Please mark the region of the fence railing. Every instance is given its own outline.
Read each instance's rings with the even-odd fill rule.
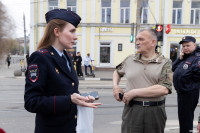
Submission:
[[[11,63],[16,64],[16,63],[20,63],[20,60],[24,60],[26,63],[26,58],[24,56],[20,55],[11,55]],[[5,64],[7,64],[6,60],[7,56],[4,56],[0,61],[0,65]]]

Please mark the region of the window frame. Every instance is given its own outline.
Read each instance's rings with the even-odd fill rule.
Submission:
[[[129,7],[127,6],[127,7],[122,7],[121,4],[120,4],[120,23],[124,23],[125,24],[125,23],[130,23],[130,3],[131,1],[129,1]],[[126,12],[127,10],[129,11],[129,16],[128,17],[126,16]],[[121,10],[123,10],[123,18],[122,18],[122,13],[121,13]],[[126,18],[128,18],[128,22],[126,22]],[[120,0],[120,3],[121,3],[122,0]],[[121,18],[122,18],[122,19]]]
[[[67,2],[69,1],[67,0],[66,1],[66,9],[70,8],[70,11],[72,11],[76,13],[77,13],[77,0],[76,0],[75,5],[76,6],[68,6]],[[75,11],[72,10],[75,8]]]
[[[182,12],[182,8],[173,8],[172,11],[172,24],[178,24],[182,24]],[[181,21],[180,23],[178,23],[178,10],[181,10],[181,17],[180,21]],[[173,23],[173,14],[174,16],[173,12],[175,9],[175,23]]]
[[[110,3],[111,6],[110,7],[102,7],[102,0],[101,3],[101,23],[106,23],[111,23],[111,22],[112,17],[111,19],[112,15],[112,7],[111,9],[112,6],[112,1],[113,0],[110,0],[111,4]],[[107,14],[109,8],[110,10],[110,21],[109,19],[110,22],[106,22],[108,21],[108,17],[107,18],[108,12]],[[104,15],[103,17],[103,9],[104,9],[105,14]],[[104,16],[104,22],[103,22],[103,18]]]
[[[55,9],[58,9],[59,7],[59,0],[57,0],[58,5],[57,3],[57,6],[49,6],[49,4],[50,0],[48,0],[48,4],[47,2],[48,6],[48,11]],[[53,0],[55,1],[56,1],[56,0]],[[51,8],[51,9],[50,10],[50,8]]]
[[[149,18],[149,7],[147,6],[142,8],[141,19],[141,24],[148,24]],[[145,8],[147,11],[147,21],[148,22],[144,23],[144,18],[143,14],[144,16],[144,12]]]
[[[174,7],[174,2],[180,2],[176,0],[173,0],[172,11],[172,24],[177,24],[178,25],[179,24],[178,21],[178,10],[181,10],[181,14],[180,23],[181,25],[182,24],[183,12],[183,1],[179,1],[181,2],[181,7],[175,7],[174,9],[173,5]],[[173,12],[175,9],[175,23],[173,23],[173,16],[174,18],[173,14],[174,16]]]
[[[130,8],[128,7],[121,7],[120,10],[120,23],[130,23]],[[127,18],[126,12],[128,9],[129,11],[129,15]],[[121,11],[122,9],[123,11],[123,19],[121,19],[122,16]],[[127,19],[128,17],[128,22],[126,22],[126,17]]]
[[[193,18],[192,19],[193,23],[191,23],[191,15],[190,18],[190,24],[191,24],[195,25],[196,23],[196,13],[198,9],[199,11],[200,12],[200,8],[191,8],[190,16],[193,10]],[[200,13],[199,14],[199,23],[196,24],[200,24]]]

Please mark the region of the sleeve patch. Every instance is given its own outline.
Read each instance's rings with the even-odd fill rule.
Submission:
[[[39,76],[39,72],[38,65],[36,64],[31,64],[28,68],[28,76],[31,81],[32,83],[33,81],[33,83],[37,81]]]

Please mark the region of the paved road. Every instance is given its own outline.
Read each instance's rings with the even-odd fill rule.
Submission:
[[[24,102],[23,103],[24,86],[25,82],[24,81],[24,76],[19,77],[15,78],[13,74],[14,70],[20,69],[19,64],[11,64],[11,68],[8,70],[6,65],[0,66],[0,123],[0,127],[4,128],[8,133],[33,133],[34,129],[34,118],[35,114],[30,113],[24,110],[23,106]],[[96,90],[99,92],[100,98],[99,103],[100,101],[103,105],[98,108],[94,110],[94,118],[95,116],[94,125],[94,133],[120,133],[121,117],[122,112],[123,108],[123,103],[118,102],[113,98],[112,89],[112,81],[99,81],[98,78],[112,78],[112,71],[103,72],[96,72],[96,78],[94,79],[80,80],[80,89],[79,87],[80,92],[88,92]],[[178,122],[177,113],[176,94],[173,89],[173,94],[167,96],[166,104],[166,108],[168,119],[166,124],[165,133],[178,133]],[[197,123],[197,119],[200,109],[198,106],[195,112],[194,130]],[[120,86],[125,89],[125,80],[120,81]]]
[[[4,128],[8,133],[33,133],[34,127],[34,118],[35,114],[30,113],[24,110],[23,106],[24,82],[24,78],[2,78],[1,76],[0,81],[0,119],[0,127]],[[104,104],[94,111],[94,133],[120,133],[121,117],[122,112],[123,108],[123,103],[118,102],[117,103],[113,97],[112,90],[110,87],[111,81],[80,81],[80,92],[85,93],[83,92],[88,92],[96,90],[99,92],[100,98],[99,102],[103,102],[101,103]],[[168,117],[166,126],[165,133],[173,133],[178,132],[177,110],[176,103],[176,94],[174,93],[167,97],[166,105],[166,109]],[[197,122],[198,112],[200,112],[199,106],[195,112],[195,119],[194,124],[195,122],[195,126]],[[125,80],[120,85],[122,88],[125,87]]]

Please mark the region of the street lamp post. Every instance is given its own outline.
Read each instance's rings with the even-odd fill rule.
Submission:
[[[25,20],[25,16],[23,12],[24,27],[24,55],[25,57],[27,53],[26,44],[26,31]]]

